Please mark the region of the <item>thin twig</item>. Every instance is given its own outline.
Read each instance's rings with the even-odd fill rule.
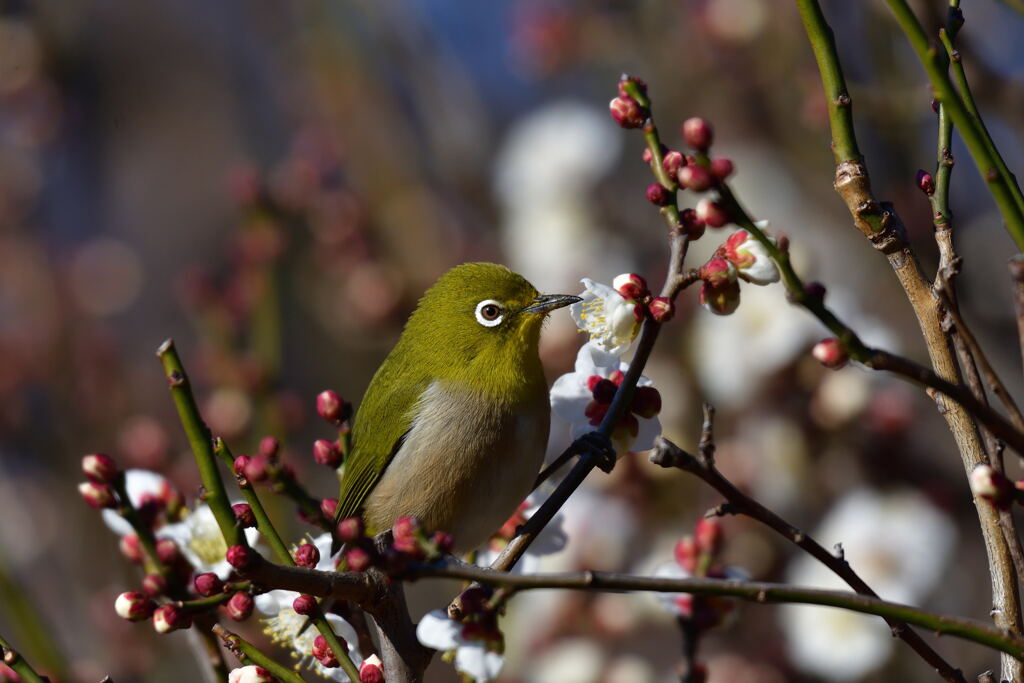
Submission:
[[[283,683],[306,683],[305,679],[293,670],[278,663],[266,655],[258,648],[241,637],[225,628],[219,624],[215,624],[212,628],[213,633],[220,637],[225,647],[235,655],[242,664],[254,664],[264,668]]]
[[[2,653],[2,661],[19,675],[25,683],[46,683],[45,679],[37,673],[27,660],[11,647],[9,643],[0,635],[0,653]]]

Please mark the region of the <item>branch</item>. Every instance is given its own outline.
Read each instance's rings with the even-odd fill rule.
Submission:
[[[258,648],[236,634],[228,630],[219,624],[215,624],[212,628],[213,633],[220,637],[225,647],[235,655],[243,665],[254,664],[265,669],[283,683],[306,683],[305,679],[300,676],[296,671],[281,665],[266,655]]]
[[[47,683],[47,680],[40,676],[27,661],[18,652],[11,648],[10,644],[0,635],[0,652],[2,652],[3,662],[5,664],[17,673],[25,683]]]

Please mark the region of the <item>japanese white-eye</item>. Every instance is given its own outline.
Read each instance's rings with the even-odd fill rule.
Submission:
[[[355,416],[351,448],[342,477],[336,520],[361,514],[370,533],[386,531],[401,516],[416,516],[427,529],[451,532],[460,552],[477,547],[498,529],[530,492],[543,460],[549,429],[548,389],[538,352],[541,327],[548,313],[581,299],[570,295],[542,295],[525,279],[502,265],[469,262],[447,271],[421,298],[397,344],[375,374]]]

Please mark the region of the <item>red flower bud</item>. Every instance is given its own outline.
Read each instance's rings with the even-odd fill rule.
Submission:
[[[167,581],[165,577],[159,574],[147,574],[144,578],[142,584],[143,592],[152,597],[156,597],[164,594],[167,589]]]
[[[706,198],[699,201],[696,208],[697,215],[704,221],[707,226],[715,228],[721,227],[730,222],[729,215],[723,206],[717,202]]]
[[[141,546],[138,536],[134,534],[127,534],[120,539],[119,548],[122,554],[133,563],[141,563],[143,558]]]
[[[612,287],[626,299],[640,299],[644,297],[648,294],[648,285],[643,277],[634,273],[624,273],[615,277],[612,282]]]
[[[687,145],[696,150],[701,151],[706,151],[710,146],[713,140],[713,130],[711,124],[705,119],[698,117],[694,117],[686,120],[681,127],[681,135]]]
[[[307,616],[314,614],[318,608],[318,604],[316,600],[313,596],[304,594],[298,596],[293,602],[292,607],[295,612],[300,615]]]
[[[152,624],[157,633],[164,634],[175,630],[189,628],[191,625],[191,617],[180,608],[172,604],[165,604],[155,609],[152,616]]]
[[[420,530],[420,524],[419,520],[411,516],[402,516],[395,520],[393,527],[393,535],[396,540],[401,539],[408,539],[415,538],[418,534]]]
[[[347,568],[351,571],[364,571],[371,566],[372,559],[369,553],[364,549],[358,546],[355,546],[350,548],[346,549],[344,556]]]
[[[651,419],[660,413],[662,404],[660,394],[657,389],[651,386],[641,386],[636,388],[630,409],[634,414],[647,419]]]
[[[98,484],[109,484],[113,482],[119,471],[117,465],[109,455],[101,453],[95,453],[84,456],[82,460],[82,470],[89,480]]]
[[[625,375],[622,371],[617,369],[610,374],[608,379],[614,383],[616,387],[621,386],[622,382],[624,381]]]
[[[337,536],[346,542],[354,542],[364,537],[365,533],[365,526],[361,517],[356,516],[352,516],[341,520],[337,526]]]
[[[177,561],[180,555],[178,547],[174,540],[167,538],[161,538],[156,541],[156,550],[159,561],[166,565],[170,565]]]
[[[331,390],[324,390],[316,398],[317,411],[320,416],[329,423],[336,426],[345,420],[350,416],[351,408],[337,393]]]
[[[333,520],[337,511],[338,499],[326,498],[320,502],[320,508],[323,515],[329,520]]]
[[[1005,475],[986,464],[979,464],[970,472],[969,479],[970,487],[973,494],[986,500],[999,509],[1008,509],[1014,501],[1016,490],[1014,485]]]
[[[600,403],[596,401],[591,401],[585,406],[584,413],[585,417],[587,417],[590,425],[597,426],[601,424],[609,408],[609,403]]]
[[[238,570],[242,570],[250,566],[255,558],[255,554],[249,546],[237,545],[233,545],[226,551],[226,559],[231,566]]]
[[[670,178],[676,178],[680,168],[686,164],[686,159],[680,152],[673,150],[663,155],[662,166],[664,170]]]
[[[673,317],[675,308],[674,304],[668,297],[654,297],[648,305],[648,310],[652,318],[655,322],[662,323],[668,321]]]
[[[720,181],[725,179],[732,174],[734,170],[734,166],[731,160],[723,157],[712,159],[710,165],[710,174]]]
[[[249,464],[251,460],[250,456],[246,455],[239,455],[234,460],[232,465],[235,473],[237,474],[244,475],[245,469]]]
[[[324,439],[320,439],[314,442],[313,451],[314,460],[319,464],[335,469],[342,464],[342,454],[336,442],[328,441]]]
[[[315,545],[308,543],[303,543],[296,548],[295,553],[295,561],[298,566],[310,568],[315,568],[320,560],[320,554],[319,550]]]
[[[280,448],[280,443],[278,439],[272,436],[266,436],[261,439],[258,448],[258,453],[263,456],[271,459],[277,456]]]
[[[433,536],[432,539],[439,552],[447,554],[452,552],[454,545],[454,538],[450,533],[442,531],[436,531]]]
[[[609,104],[609,109],[611,117],[623,128],[639,128],[643,126],[646,119],[646,112],[632,97],[626,96],[620,96],[611,100]]]
[[[245,503],[232,504],[232,509],[239,524],[243,528],[253,528],[257,526],[257,522],[254,514],[249,504]]]
[[[646,190],[646,199],[657,206],[667,206],[671,201],[672,197],[671,192],[659,183],[655,182],[650,184]]]
[[[822,283],[815,281],[805,284],[805,293],[809,298],[814,299],[823,300],[826,293],[826,288]]]
[[[215,573],[209,572],[196,575],[193,581],[197,594],[203,597],[209,597],[223,592],[224,583]]]
[[[251,456],[245,465],[243,471],[246,478],[251,482],[262,482],[269,478],[269,467],[270,463],[268,457],[261,455]],[[236,464],[238,459],[236,457]]]
[[[715,554],[720,548],[722,535],[721,526],[721,521],[717,518],[702,518],[697,521],[695,527],[694,536],[698,547],[703,551],[709,554]]]
[[[225,606],[225,610],[227,614],[232,620],[239,621],[244,621],[250,617],[254,608],[254,599],[249,593],[238,591],[228,601]]]
[[[361,663],[359,673],[359,683],[384,683],[383,663],[377,655],[373,654]]]
[[[326,639],[323,635],[317,635],[312,646],[311,653],[315,658],[319,659],[327,653],[331,651]]]
[[[128,591],[120,594],[115,601],[115,611],[118,616],[129,621],[140,621],[148,619],[152,616],[157,607],[156,603],[141,592],[137,591]]]
[[[917,172],[915,181],[920,190],[928,196],[932,196],[934,194],[935,186],[933,175],[923,170],[918,170]]]
[[[229,674],[228,679],[228,683],[277,683],[278,679],[273,676],[264,668],[252,664],[233,669]]]
[[[709,189],[713,185],[714,180],[708,170],[701,166],[695,164],[683,166],[678,170],[677,177],[681,186],[695,192],[703,192]]]
[[[626,75],[622,75],[617,85],[617,89],[620,96],[625,97],[629,96],[629,91],[626,86],[629,84],[634,84],[637,89],[641,94],[646,95],[647,91],[647,86],[646,82],[639,78]]]
[[[681,223],[683,231],[685,231],[690,240],[696,240],[703,236],[706,227],[703,219],[699,217],[694,209],[690,208],[686,208],[680,212]]]
[[[674,550],[674,556],[678,564],[684,569],[691,574],[696,571],[697,562],[700,552],[698,547],[693,537],[689,536],[685,536],[676,543]]]
[[[813,347],[812,352],[813,357],[826,367],[832,369],[838,369],[843,367],[847,364],[849,357],[841,342],[836,338],[830,338],[821,341]]]
[[[610,404],[617,389],[616,385],[611,380],[601,378],[594,386],[592,390],[594,401],[601,405],[606,406]]]
[[[737,276],[735,268],[727,259],[720,257],[713,257],[702,266],[699,270],[699,277],[712,287],[720,287],[735,281]]]
[[[105,484],[101,484],[89,481],[79,483],[78,489],[80,494],[87,504],[96,509],[112,508],[117,506],[116,499],[112,488]]]

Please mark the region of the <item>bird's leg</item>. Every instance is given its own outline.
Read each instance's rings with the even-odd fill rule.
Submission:
[[[617,455],[610,438],[598,431],[592,431],[581,436],[573,442],[572,449],[582,457],[588,455],[592,457],[595,465],[605,473],[610,473],[614,467],[617,459]]]

